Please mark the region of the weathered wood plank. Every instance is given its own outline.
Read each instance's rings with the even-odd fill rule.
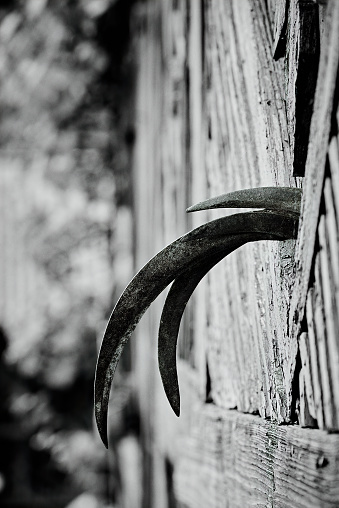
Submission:
[[[333,136],[330,142],[328,153],[330,169],[331,177],[332,183],[333,181],[332,187],[333,199],[334,203],[333,204],[338,225],[339,209],[339,192],[336,190],[339,189],[339,140],[337,136]],[[339,126],[339,119],[336,120]],[[338,117],[338,111],[337,114]]]
[[[311,366],[310,375],[312,379],[312,387],[307,386],[306,390],[310,397],[314,392],[316,411],[316,417],[318,421],[319,428],[338,429],[339,423],[339,371],[338,367],[339,363],[338,323],[335,287],[336,283],[329,245],[328,226],[334,218],[330,207],[331,195],[330,181],[327,177],[325,184],[325,193],[327,205],[326,214],[321,216],[318,229],[319,241],[319,251],[316,255],[314,267],[314,282],[308,293],[306,317],[308,330],[308,337],[310,348]],[[301,355],[305,360],[305,349],[301,342],[300,347]],[[337,233],[335,229],[333,241],[337,244]],[[321,407],[324,417],[319,413]]]
[[[333,137],[330,143],[329,152],[328,174],[325,179],[323,190],[323,205],[317,231],[319,248],[315,258],[314,269],[314,280],[308,293],[306,314],[308,330],[308,334],[302,334],[304,339],[300,339],[300,354],[305,365],[301,374],[305,379],[305,388],[307,399],[310,403],[310,412],[318,421],[319,428],[338,429],[339,425],[339,346],[338,342],[339,328],[339,305],[338,301],[339,293],[339,235],[338,216],[335,204],[338,194],[339,187],[335,181],[337,173],[337,138]],[[312,413],[312,401],[313,395],[315,400],[315,409]],[[324,419],[320,411],[322,406]],[[318,367],[314,368],[317,362]]]
[[[265,417],[288,423],[293,400],[292,387],[299,329],[288,330],[286,322],[293,279],[293,241],[281,246],[273,245],[247,246],[214,269],[194,305],[193,313],[186,315],[185,341],[180,344],[179,377],[182,395],[182,417],[178,420],[171,414],[156,371],[156,338],[162,300],[156,302],[139,327],[135,343],[139,398],[144,431],[145,467],[150,467],[149,488],[153,494],[146,494],[146,507],[164,506],[165,460],[174,467],[174,483],[178,504],[189,508],[237,506],[294,507],[333,507],[339,505],[338,478],[338,436],[289,426],[280,427],[257,417],[241,415],[241,411],[259,412]],[[263,0],[215,2],[205,1],[205,44],[202,79],[199,16],[200,3],[164,0],[158,3],[147,3],[145,9],[157,11],[149,16],[148,30],[140,50],[143,60],[140,70],[136,167],[136,206],[138,267],[167,243],[182,233],[187,225],[184,213],[185,205],[212,195],[243,187],[299,184],[291,175],[292,153],[288,140],[283,61],[272,60],[272,16],[274,5]],[[302,424],[335,428],[336,414],[333,407],[331,361],[324,325],[328,319],[322,307],[329,294],[322,281],[325,273],[336,270],[332,263],[327,267],[317,258],[317,283],[309,292],[309,272],[298,273],[298,285],[305,283],[304,306],[308,292],[307,308],[308,331],[300,340],[301,371],[300,378],[300,420]],[[339,14],[333,1],[328,7],[322,64],[327,84],[319,86],[324,96],[318,99],[318,123],[313,128],[313,138],[318,148],[318,162],[325,164],[332,103],[335,74],[336,42]],[[312,224],[315,239],[323,180],[309,160],[313,180],[317,179],[317,195],[312,209],[313,182],[308,181],[307,205],[316,219]],[[324,219],[326,259],[334,260],[333,227],[338,215],[331,212]],[[334,185],[332,199],[326,198],[326,210],[338,210]],[[304,232],[305,256],[316,242]],[[215,216],[211,213],[193,217],[194,225]],[[337,152],[332,148],[332,165],[336,168]],[[203,402],[212,398],[218,407]],[[158,31],[160,17],[164,32]],[[207,374],[205,348],[210,379]],[[319,145],[319,133],[324,146]]]
[[[248,76],[249,87],[254,93],[250,94],[251,111],[255,118],[256,144],[258,152],[264,151],[268,159],[267,163],[263,157],[258,161],[260,165],[259,170],[262,179],[266,177],[266,172],[272,175],[274,184],[296,186],[295,180],[291,178],[289,172],[292,162],[293,148],[288,141],[288,119],[286,113],[284,77],[285,73],[283,61],[274,62],[271,53],[272,40],[271,25],[265,2],[261,0],[250,1],[253,30],[251,43],[252,49],[251,60],[243,67],[247,75],[246,69],[252,67],[255,72],[253,76]],[[258,85],[254,86],[255,81],[250,81],[255,75]]]
[[[319,365],[319,371],[321,383],[322,403],[324,414],[324,427],[326,428],[335,429],[335,415],[333,409],[333,401],[332,386],[330,380],[330,368],[326,326],[324,310],[324,304],[323,291],[321,281],[321,276],[320,255],[316,255],[314,271],[315,281],[312,303],[313,305],[313,326],[315,337],[317,344],[317,353]]]
[[[203,115],[203,41],[204,35],[202,2],[188,2],[189,10],[189,24],[187,65],[189,78],[188,91],[189,103],[188,112],[189,132],[188,175],[188,204],[199,202],[200,197],[206,193],[207,182],[204,167],[204,142],[203,133],[205,129],[205,119]],[[206,378],[207,374],[206,365],[206,331],[207,327],[206,318],[206,278],[199,285],[187,310],[191,313],[186,321],[191,338],[194,332],[194,344],[192,357],[199,381],[199,393],[202,401],[206,396]],[[188,225],[189,229],[196,227],[201,224],[207,222],[207,212],[196,214],[188,214]]]
[[[134,188],[136,232],[136,269],[138,269],[166,245],[187,231],[187,217],[184,211],[188,205],[188,177],[191,173],[188,154],[189,148],[188,104],[187,49],[187,0],[164,0],[160,2],[147,2],[144,6],[147,21],[137,43],[139,65],[136,104],[136,145],[134,155]],[[133,341],[136,382],[143,432],[141,438],[143,450],[143,506],[150,508],[167,506],[166,459],[168,455],[164,443],[171,434],[174,441],[177,430],[176,423],[181,423],[171,411],[162,388],[157,365],[157,336],[164,296],[161,295],[149,310],[140,323]],[[187,334],[184,341],[180,341],[180,354],[189,362],[194,362],[191,337]]]
[[[319,428],[337,429],[339,424],[339,412],[338,408],[339,396],[339,349],[338,338],[339,328],[337,308],[338,280],[339,265],[338,260],[338,233],[337,222],[333,202],[333,192],[331,179],[327,177],[325,181],[324,192],[325,214],[321,215],[318,228],[319,248],[315,261],[314,274],[314,282],[309,292],[307,311],[308,338],[316,343],[316,347],[312,352],[313,362],[318,361],[319,370],[313,369],[313,382],[320,388],[315,395],[318,408],[323,405],[324,420],[320,417],[318,421]],[[307,382],[306,390],[311,397],[313,390]],[[305,352],[301,340],[300,345],[301,356],[305,358]]]
[[[195,426],[190,437],[184,436],[182,440],[181,456],[175,469],[174,482],[176,495],[180,505],[186,508],[218,508],[229,506],[242,508],[247,506],[290,508],[322,508],[337,507],[339,502],[339,438],[337,434],[330,435],[320,430],[302,429],[297,426],[278,426],[274,423],[253,416],[240,414],[235,411],[223,410],[212,405],[206,405],[195,408]]]
[[[309,397],[311,397],[313,392],[315,411],[314,419],[316,418],[319,428],[324,428],[325,417],[324,416],[324,408],[322,395],[321,374],[320,357],[318,354],[318,344],[313,322],[313,296],[314,290],[310,289],[308,293],[306,314],[308,326],[308,333],[307,337],[309,348],[310,364],[311,368],[312,388],[308,385],[307,386]]]
[[[336,191],[339,187],[336,187],[336,183],[333,179],[333,174],[331,170],[331,178],[327,177],[325,180],[324,189],[324,197],[326,214],[324,224],[325,227],[323,232],[322,243],[326,248],[329,265],[329,282],[331,285],[331,292],[333,295],[334,300],[338,300],[339,272],[339,215],[336,210],[334,203],[334,196],[338,197],[339,192]]]
[[[319,79],[317,84],[311,128],[308,155],[306,165],[304,188],[300,228],[296,250],[296,279],[293,291],[290,314],[292,335],[297,336],[304,313],[306,300],[314,253],[314,248],[316,239],[320,204],[322,193],[331,123],[335,85],[337,80],[339,56],[339,40],[338,36],[339,16],[339,3],[335,0],[329,0],[327,7],[324,32],[321,50],[319,68]]]
[[[311,120],[313,111],[313,104],[318,72],[320,38],[319,27],[319,15],[318,6],[313,2],[307,1],[291,0],[289,4],[288,26],[286,63],[287,77],[287,99],[286,103],[289,131],[289,140],[293,155],[293,176],[304,176],[305,165],[306,161]]]
[[[232,189],[269,185],[296,185],[291,176],[291,154],[288,142],[287,121],[284,98],[284,70],[282,61],[274,62],[271,51],[272,45],[271,19],[265,2],[257,0],[249,2],[206,2],[205,65],[206,72],[205,107],[206,122],[205,159],[209,195],[216,195]],[[210,370],[213,400],[223,407],[234,407],[247,412],[260,412],[264,417],[273,415],[281,421],[289,419],[296,344],[288,341],[286,319],[293,276],[292,272],[293,242],[287,242],[284,246],[272,245],[259,245],[247,246],[231,256],[211,272],[207,306],[208,338],[208,359]]]
[[[331,217],[329,208],[327,208],[326,216],[322,216],[319,225],[320,267],[321,284],[323,299],[323,309],[325,322],[326,336],[326,340],[328,352],[328,363],[329,377],[331,396],[331,403],[333,407],[334,426],[335,430],[339,428],[339,344],[338,340],[339,334],[339,325],[337,312],[336,291],[336,285],[338,289],[338,279],[336,282],[333,267],[336,259],[331,257],[331,252],[329,248],[329,243],[331,235],[328,235],[328,228],[326,227],[329,223]],[[325,185],[326,189],[325,196],[327,196],[327,207],[329,204],[328,186],[330,181],[327,179]],[[337,238],[338,230],[333,239],[335,243],[336,252],[338,253],[338,243]],[[339,270],[339,265],[337,265],[335,270]]]
[[[316,370],[316,376],[317,374],[317,368],[316,357],[312,355],[312,351],[310,343],[309,334],[305,332],[303,332],[300,337],[299,342],[301,362],[302,366],[300,374],[300,384],[304,386],[300,392],[303,393],[304,401],[303,400],[304,407],[300,409],[300,425],[305,426],[316,427],[315,422],[310,423],[309,421],[308,414],[313,420],[317,420],[317,411],[319,411],[320,390],[313,372]],[[315,405],[317,401],[318,406]]]

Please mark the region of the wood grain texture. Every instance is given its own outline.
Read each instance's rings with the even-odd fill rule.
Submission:
[[[195,408],[195,427],[191,435],[182,439],[182,452],[175,471],[175,490],[180,506],[199,508],[219,508],[227,506],[238,508],[253,506],[259,507],[330,508],[338,507],[339,493],[339,438],[337,434],[330,435],[323,431],[303,429],[297,426],[280,426],[251,415],[242,415],[235,411],[222,410],[211,405],[206,405]]]
[[[318,6],[313,2],[308,1],[290,0],[288,10],[286,56],[285,61],[287,80],[287,93],[286,102],[288,122],[289,140],[293,155],[293,176],[304,176],[313,106],[318,72],[320,38],[319,27],[319,13]]]
[[[303,368],[305,376],[305,389],[311,415],[316,419],[319,428],[339,430],[339,345],[338,341],[339,331],[338,307],[339,265],[338,253],[339,245],[338,213],[335,203],[339,189],[336,185],[336,167],[337,139],[335,135],[330,143],[329,152],[330,156],[323,191],[323,200],[317,232],[317,242],[316,253],[312,273],[312,282],[307,296],[306,313],[307,333],[302,335],[300,342],[300,351],[302,360],[305,364]],[[314,403],[314,410],[312,410],[312,399]]]
[[[320,408],[315,406],[315,398],[319,404],[320,399],[316,391],[315,380],[314,382],[312,361],[317,360],[313,355],[311,358],[311,349],[309,341],[309,337],[307,333],[303,332],[300,337],[299,342],[301,365],[299,377],[300,406],[299,409],[299,424],[303,427],[308,427],[312,428],[317,427],[317,410]]]
[[[329,0],[326,12],[324,34],[322,43],[319,67],[319,79],[315,96],[314,111],[311,127],[308,155],[306,165],[300,228],[296,251],[296,278],[291,305],[290,324],[293,336],[297,337],[303,317],[308,290],[316,240],[320,206],[321,201],[331,125],[335,87],[338,72],[339,52],[338,28],[339,24],[339,3],[335,0]],[[333,190],[336,197],[338,187]]]
[[[300,239],[305,237],[306,228],[311,236],[306,238],[311,245],[307,247],[299,245],[298,256],[298,265],[303,262],[302,270],[298,276],[296,290],[305,289],[306,283],[309,283],[306,304],[306,317],[307,333],[300,342],[300,353],[309,367],[304,366],[305,380],[305,392],[312,417],[316,419],[319,428],[339,430],[339,346],[338,342],[339,328],[339,228],[338,210],[339,180],[339,157],[337,128],[338,124],[338,104],[334,102],[335,109],[331,112],[330,108],[333,103],[334,91],[332,82],[332,89],[328,93],[327,98],[330,102],[326,104],[327,110],[321,110],[326,117],[320,117],[326,122],[321,126],[326,131],[319,130],[313,133],[314,137],[313,145],[309,145],[311,153],[317,147],[316,156],[322,156],[322,171],[313,167],[315,160],[309,159],[310,168],[313,172],[313,183],[306,177]],[[333,54],[326,56],[327,68],[332,70],[332,80],[338,70],[338,45]],[[332,123],[332,132],[327,155],[317,136],[329,135]],[[292,301],[292,309],[302,313],[303,292],[297,306]],[[314,258],[310,256],[312,244],[314,247]],[[307,263],[311,263],[309,274],[305,272],[308,267]],[[300,325],[300,316],[293,331]],[[330,11],[326,14],[333,16],[336,12]],[[316,205],[320,211],[319,217],[316,212]],[[314,409],[312,412],[312,399],[314,403]],[[336,24],[339,19],[337,11]],[[333,6],[338,10],[338,5]],[[303,281],[302,276],[307,277]]]
[[[137,388],[143,428],[144,467],[149,469],[144,508],[167,508],[166,489],[178,505],[186,508],[243,507],[334,507],[339,505],[338,436],[291,425],[291,412],[298,414],[301,425],[337,429],[337,359],[338,273],[338,139],[333,137],[328,149],[338,57],[339,4],[330,0],[322,32],[321,72],[324,78],[318,87],[307,166],[303,214],[298,247],[298,271],[294,272],[294,242],[245,246],[213,270],[200,288],[186,317],[180,344],[179,375],[182,399],[182,416],[178,420],[170,411],[156,371],[156,337],[163,299],[158,300],[140,325],[134,344],[137,370]],[[135,157],[137,268],[184,231],[228,211],[204,213],[185,218],[185,207],[208,197],[241,188],[269,185],[301,186],[301,181],[292,177],[293,151],[289,143],[288,120],[286,115],[284,61],[273,59],[275,1],[238,0],[194,2],[164,0],[144,4],[147,22],[139,44],[140,59],[138,89],[137,149]],[[327,151],[330,168],[323,193]],[[241,414],[246,412],[258,413],[265,418]],[[295,297],[291,312],[290,301],[292,290]],[[318,231],[319,209],[323,217]],[[290,424],[278,427],[276,421]]]
[[[257,0],[250,2],[228,2],[222,3],[206,2],[205,21],[205,66],[206,72],[205,109],[206,122],[205,145],[205,162],[209,197],[235,189],[267,185],[296,185],[290,176],[292,156],[288,142],[287,121],[284,98],[284,67],[282,61],[275,62],[272,57],[272,20],[264,2]],[[208,362],[212,386],[211,395],[215,403],[224,407],[237,407],[240,411],[258,412],[264,416],[274,416],[280,421],[289,421],[292,383],[296,353],[296,343],[289,343],[286,325],[293,264],[293,242],[284,245],[256,245],[243,248],[211,272],[207,307],[208,336]]]

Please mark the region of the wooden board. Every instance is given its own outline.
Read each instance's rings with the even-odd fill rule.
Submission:
[[[305,194],[305,202],[311,207],[311,190],[317,188],[315,210],[304,206],[301,233],[305,244],[302,260],[312,253],[310,265],[299,265],[295,280],[294,241],[246,246],[216,267],[198,290],[191,308],[187,310],[179,347],[180,384],[182,393],[182,417],[178,420],[171,412],[162,389],[156,363],[156,338],[163,297],[154,304],[139,326],[136,341],[137,388],[143,425],[143,442],[148,490],[144,499],[144,507],[167,507],[175,499],[178,505],[190,508],[224,506],[326,507],[338,505],[338,437],[318,430],[304,429],[291,424],[297,417],[301,425],[337,429],[337,383],[335,327],[324,331],[324,324],[337,315],[336,301],[329,295],[338,291],[336,264],[338,249],[332,233],[337,231],[337,171],[332,170],[325,190],[326,212],[320,229],[322,250],[317,257],[317,279],[311,270],[316,239],[327,149],[320,145],[320,138],[326,146],[333,92],[335,50],[329,50],[338,23],[337,6],[331,3],[321,32],[324,48],[320,65],[332,86],[323,88],[325,107],[319,96],[316,102],[324,114],[316,113],[319,137],[314,139],[322,155],[318,160],[322,180],[309,160],[313,181]],[[289,143],[283,59],[273,60],[275,15],[277,11],[274,3],[260,0],[192,3],[184,1],[165,0],[146,4],[147,22],[140,46],[140,59],[136,166],[137,268],[168,243],[190,228],[229,211],[198,214],[186,219],[184,207],[207,197],[242,188],[268,185],[301,186],[301,180],[292,177],[293,151]],[[295,312],[309,301],[308,324],[301,327],[302,312]],[[338,167],[337,145],[333,146],[331,163],[334,169]],[[290,301],[296,282],[303,299],[296,292],[291,314]],[[312,234],[308,237],[304,228],[311,225]],[[314,125],[311,136],[315,136],[317,129]],[[260,413],[261,417],[242,413]]]
[[[308,156],[306,166],[300,229],[296,251],[296,278],[291,306],[290,319],[290,324],[293,336],[296,337],[305,312],[305,307],[314,256],[320,207],[323,191],[323,185],[331,126],[331,120],[333,108],[334,95],[338,72],[339,52],[338,28],[339,24],[339,3],[335,0],[329,0],[326,11],[325,25],[320,57],[319,72],[320,78],[317,85],[311,129]],[[337,196],[338,191],[336,186],[334,195]]]
[[[285,105],[284,60],[274,61],[272,56],[274,16],[273,8],[268,10],[264,2],[258,0],[251,2],[206,2],[205,17],[205,136],[205,167],[209,197],[236,189],[269,185],[297,185],[292,177],[292,153],[288,138],[288,126]],[[296,343],[288,341],[287,316],[293,276],[293,241],[279,245],[267,242],[242,248],[214,269],[209,279],[208,306],[206,319],[209,324],[207,339],[208,361],[212,387],[211,394],[215,403],[223,407],[237,407],[239,411],[258,412],[263,416],[273,416],[280,421],[289,421],[292,402],[292,384],[297,350]],[[229,213],[223,210],[220,215]]]
[[[181,455],[177,463],[174,478],[175,491],[180,506],[199,508],[219,508],[227,506],[234,508],[254,507],[334,508],[338,506],[339,498],[339,436],[335,434],[330,435],[323,431],[303,429],[297,426],[281,426],[254,416],[241,414],[236,411],[223,410],[212,405],[195,407],[195,426],[191,435],[182,437]]]
[[[319,21],[319,9],[317,3],[310,1],[290,0],[287,18],[287,36],[285,61],[286,73],[286,85],[287,89],[286,102],[290,146],[293,154],[293,176],[304,176],[308,146],[311,120],[313,112],[313,105],[317,79],[319,59],[320,38]]]

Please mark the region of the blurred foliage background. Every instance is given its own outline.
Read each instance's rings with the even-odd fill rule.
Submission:
[[[121,487],[123,480],[119,466],[119,446],[108,456],[93,427],[93,384],[97,350],[107,318],[115,301],[132,273],[133,234],[131,184],[131,162],[134,139],[133,116],[133,57],[130,47],[130,15],[133,1],[125,0],[1,0],[0,5],[0,298],[0,506],[92,508],[107,506],[122,506]],[[138,435],[138,416],[131,392],[129,375],[131,367],[127,351],[117,383],[118,408],[114,424],[117,443],[126,435]]]

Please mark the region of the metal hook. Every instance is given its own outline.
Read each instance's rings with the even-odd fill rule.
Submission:
[[[266,210],[236,214],[209,222],[193,230],[166,247],[150,260],[135,276],[122,294],[111,315],[103,339],[97,363],[95,386],[95,413],[99,433],[104,444],[108,447],[107,430],[107,419],[109,395],[113,376],[124,346],[144,313],[157,296],[174,280],[172,287],[167,297],[162,314],[159,332],[159,368],[166,394],[175,414],[180,415],[180,400],[176,364],[176,348],[178,332],[182,315],[188,300],[199,282],[213,266],[230,253],[245,243],[260,240],[283,240],[296,238],[301,197],[300,189],[284,188],[260,188],[235,192],[214,198],[187,209],[188,212],[218,207],[265,208]]]
[[[253,189],[245,189],[221,195],[199,203],[187,209],[186,212],[190,212],[220,208],[263,208],[269,210],[276,210],[280,212],[294,213],[299,217],[302,191],[301,189],[286,187],[262,187]]]

